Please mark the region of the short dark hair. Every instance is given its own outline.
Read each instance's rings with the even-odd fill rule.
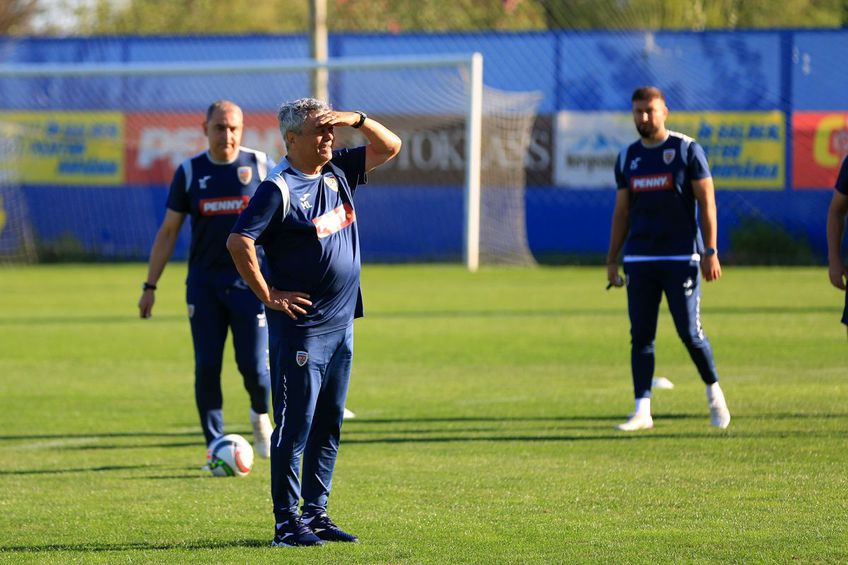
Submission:
[[[631,98],[631,102],[640,101],[650,101],[657,98],[665,102],[665,96],[659,88],[652,86],[638,87],[633,93]]]
[[[241,108],[233,102],[225,99],[221,99],[214,102],[207,108],[206,117],[207,122],[211,119],[213,114],[218,110],[222,110],[230,108],[235,110],[241,113]]]

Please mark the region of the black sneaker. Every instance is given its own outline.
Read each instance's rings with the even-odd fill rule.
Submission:
[[[326,512],[322,512],[317,514],[305,514],[302,518],[303,523],[308,526],[317,537],[324,541],[337,542],[358,542],[358,537],[343,531],[330,519]]]
[[[304,524],[300,517],[295,516],[284,522],[281,527],[277,527],[273,541],[271,543],[272,546],[292,547],[317,546],[323,545],[325,541],[314,534],[308,526]]]

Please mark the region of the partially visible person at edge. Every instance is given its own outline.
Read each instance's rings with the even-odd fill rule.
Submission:
[[[846,289],[846,278],[848,278],[848,267],[842,253],[842,246],[845,227],[845,221],[848,214],[848,155],[842,162],[829,208],[827,220],[827,233],[829,276],[831,284],[845,293]],[[848,326],[848,294],[846,294],[844,307],[841,321]]]
[[[651,391],[655,362],[654,346],[661,296],[665,294],[676,329],[705,384],[711,425],[724,429],[730,424],[730,414],[721,388],[710,344],[702,329],[700,317],[700,276],[709,282],[721,277],[721,267],[716,249],[717,233],[716,209],[713,182],[704,151],[695,140],[665,128],[668,111],[663,93],[653,86],[635,89],[631,97],[633,117],[640,139],[621,152],[615,164],[616,195],[607,260],[607,278],[611,286],[626,285],[631,332],[631,367],[636,408],[627,421],[616,427],[624,432],[652,428]],[[625,280],[619,274],[618,261],[622,246]]]
[[[277,115],[288,154],[260,185],[226,243],[244,280],[266,306],[269,324],[275,429],[271,441],[271,489],[276,526],[272,546],[315,546],[329,541],[356,542],[359,538],[339,528],[326,513],[338,448],[353,357],[353,320],[363,315],[360,288],[360,256],[356,213],[353,200],[357,187],[367,182],[366,173],[392,159],[400,150],[401,140],[383,125],[361,112],[334,111],[323,101],[307,98],[282,104]],[[354,127],[367,139],[367,145],[350,149],[333,150],[336,127]],[[264,246],[269,275],[266,282],[255,255],[255,244]],[[304,503],[298,514],[301,495]]]
[[[240,146],[243,129],[243,114],[239,106],[229,100],[219,100],[209,106],[202,126],[208,141],[208,150],[186,160],[175,171],[168,195],[165,215],[152,246],[147,276],[138,305],[141,319],[152,316],[158,282],[173,252],[180,231],[187,214],[191,219],[191,238],[186,287],[186,299],[195,357],[195,398],[206,446],[224,434],[223,400],[221,382],[222,361],[227,333],[231,329],[236,362],[250,399],[250,418],[254,434],[254,447],[259,457],[270,458],[270,436],[272,429],[269,413],[270,395],[267,325],[264,307],[241,278],[226,248],[226,240],[239,214],[274,164],[265,153]]]

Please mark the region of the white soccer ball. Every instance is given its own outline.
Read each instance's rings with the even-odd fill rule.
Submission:
[[[227,434],[216,439],[210,444],[207,453],[207,464],[212,475],[224,477],[231,476],[245,476],[251,471],[254,460],[254,452],[249,442],[242,436],[235,434]]]

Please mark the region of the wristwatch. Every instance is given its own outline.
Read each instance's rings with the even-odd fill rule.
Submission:
[[[360,118],[358,122],[352,126],[355,129],[359,129],[364,123],[367,118],[367,116],[364,112],[360,111],[355,111],[355,113],[359,114]]]
[[[704,249],[704,257],[708,257],[712,256],[716,254],[716,249],[712,247],[708,247]]]
[[[144,282],[142,286],[143,291],[151,290],[153,291],[157,290],[157,286],[155,284],[151,284],[147,282]]]

